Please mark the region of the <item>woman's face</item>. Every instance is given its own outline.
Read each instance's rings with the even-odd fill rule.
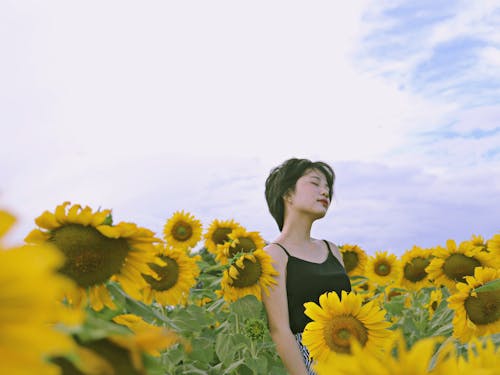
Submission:
[[[308,212],[314,214],[314,216],[323,217],[326,213],[330,204],[329,193],[329,187],[326,178],[323,173],[315,169],[305,171],[307,172],[297,180],[295,190],[285,198],[285,205],[288,205],[290,209]]]

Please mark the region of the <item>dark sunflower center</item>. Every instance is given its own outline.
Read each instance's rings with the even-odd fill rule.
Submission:
[[[220,227],[215,230],[212,235],[212,241],[216,244],[225,244],[223,243],[229,240],[228,234],[232,233],[232,229],[228,228]]]
[[[359,258],[357,253],[353,251],[347,251],[343,253],[343,259],[345,266],[346,272],[348,273],[355,269],[358,266],[359,262]]]
[[[77,224],[70,224],[53,230],[49,240],[63,252],[66,257],[66,262],[59,271],[72,279],[80,286],[85,288],[106,282],[112,276],[120,272],[130,248],[126,239],[120,238],[116,239],[107,237],[103,235],[94,227]]]
[[[80,344],[93,351],[98,355],[106,360],[112,367],[114,371],[114,374],[127,375],[141,375],[134,367],[129,350],[124,348],[105,338],[99,340]]]
[[[248,259],[243,260],[243,269],[234,264],[232,265],[238,270],[239,274],[238,278],[233,280],[233,286],[238,288],[242,288],[252,286],[258,283],[262,274],[262,267],[258,259],[255,263]]]
[[[332,318],[326,325],[324,333],[324,337],[327,344],[333,351],[340,353],[349,354],[351,353],[350,342],[351,337],[355,338],[363,346],[365,345],[368,339],[368,332],[365,326],[356,318],[350,315],[342,315]]]
[[[465,309],[470,320],[477,325],[484,325],[500,321],[500,290],[488,291],[477,293],[477,297],[470,296],[465,300],[464,305]]]
[[[438,302],[437,301],[433,301],[431,304],[431,308],[433,312],[434,311],[436,310],[438,306]]]
[[[379,261],[375,266],[375,273],[380,276],[386,276],[390,273],[391,269],[391,266],[387,263],[384,261]]]
[[[168,290],[173,287],[177,283],[179,276],[179,266],[176,260],[166,256],[159,256],[166,264],[166,266],[160,266],[156,264],[152,263],[148,264],[150,268],[158,274],[160,280],[157,280],[151,276],[147,275],[142,275],[144,279],[148,282],[152,289],[159,291],[164,291]]]
[[[239,252],[242,252],[249,253],[255,250],[256,246],[254,242],[251,238],[247,237],[240,237],[238,238],[239,242],[238,243],[235,247],[231,247],[229,251],[229,255],[230,259],[232,257]]]
[[[464,282],[466,276],[474,274],[474,268],[482,265],[477,259],[458,253],[460,254],[453,254],[446,259],[443,266],[443,271],[446,276],[450,279],[454,280],[457,282]]]
[[[179,221],[175,223],[172,229],[172,235],[176,241],[185,241],[191,238],[193,232],[192,230],[192,226],[188,223],[184,221],[180,220]]]
[[[430,264],[430,260],[425,258],[419,257],[415,257],[409,262],[405,264],[404,269],[404,275],[405,279],[415,283],[424,279],[427,275],[425,268]]]

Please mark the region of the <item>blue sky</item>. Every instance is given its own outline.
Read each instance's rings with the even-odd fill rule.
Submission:
[[[212,220],[232,218],[271,241],[279,234],[264,202],[264,180],[272,168],[291,156],[330,162],[337,173],[336,198],[326,217],[314,224],[312,235],[339,243],[357,243],[369,253],[384,249],[400,255],[414,245],[429,247],[444,244],[449,237],[461,242],[476,233],[488,238],[499,231],[498,206],[500,199],[500,58],[500,6],[497,2],[435,1],[364,1],[347,3],[282,1],[245,3],[230,1],[159,2],[90,1],[83,3],[61,1],[0,3],[0,47],[5,57],[0,62],[0,205],[18,215],[18,225],[6,240],[16,244],[34,225],[34,217],[66,200],[93,207],[112,208],[116,220],[133,221],[160,233],[164,222],[177,210],[188,210],[208,226]]]

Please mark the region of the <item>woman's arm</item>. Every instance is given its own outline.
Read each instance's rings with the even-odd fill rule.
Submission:
[[[286,269],[287,257],[281,248],[274,244],[270,244],[263,249],[274,259],[273,265],[280,275],[276,277],[277,285],[270,289],[270,293],[268,297],[265,293],[262,293],[262,298],[267,314],[270,332],[278,353],[289,374],[294,375],[307,375],[307,370],[301,353],[298,345],[289,325],[288,310],[288,304],[286,290]]]

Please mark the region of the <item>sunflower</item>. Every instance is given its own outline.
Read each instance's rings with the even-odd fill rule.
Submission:
[[[492,337],[488,336],[482,339],[472,338],[467,344],[467,351],[465,357],[457,353],[457,349],[453,341],[446,341],[438,351],[437,366],[438,370],[440,369],[443,371],[433,371],[432,374],[441,375],[455,374],[464,375],[469,374],[496,375],[500,374],[500,347],[496,345]],[[441,362],[444,357],[450,359],[442,364]]]
[[[227,264],[232,257],[238,253],[251,253],[258,249],[263,249],[265,246],[265,242],[258,232],[249,232],[244,228],[243,227],[234,229],[228,236],[230,240],[221,245],[217,245],[217,251],[216,260],[223,264]]]
[[[492,238],[487,241],[487,250],[491,253],[497,258],[500,258],[500,234],[495,234]]]
[[[78,374],[109,374],[132,375],[142,375],[146,373],[143,358],[145,352],[136,335],[131,334],[129,335],[117,335],[81,343],[77,353],[79,357],[77,363],[79,371]],[[100,372],[91,372],[96,370]]]
[[[496,375],[500,374],[500,346],[495,345],[494,340],[490,337],[483,342],[481,342],[477,339],[472,339],[468,347],[467,360],[462,356],[458,357],[458,365],[457,363],[458,371],[454,373],[471,374],[475,373]]]
[[[429,302],[423,306],[428,309],[429,315],[431,319],[443,299],[443,296],[441,288],[437,288],[433,290],[432,290],[429,296]]]
[[[367,277],[363,276],[356,275],[351,277],[350,277],[352,289],[358,294],[375,290],[375,286]]]
[[[166,349],[179,342],[183,342],[185,346],[189,346],[186,341],[175,332],[167,328],[153,325],[146,322],[139,316],[132,314],[123,314],[114,317],[112,320],[116,323],[127,327],[136,335],[135,339],[137,345],[141,348],[143,352],[156,357],[160,356],[160,350]]]
[[[165,240],[167,244],[175,248],[182,248],[186,250],[193,248],[200,241],[202,234],[202,223],[191,214],[183,211],[176,211],[166,223],[163,231]]]
[[[336,292],[329,292],[321,295],[319,299],[320,306],[313,302],[305,302],[305,314],[314,320],[306,325],[302,337],[304,345],[309,349],[310,355],[315,361],[322,362],[339,353],[346,354],[351,354],[350,340],[355,339],[367,350],[374,353],[383,349],[391,332],[387,328],[391,325],[384,318],[386,312],[378,307],[374,301],[362,305],[362,298],[354,293],[342,291],[340,299]]]
[[[122,222],[114,226],[110,225],[110,209],[94,213],[91,208],[87,206],[83,208],[79,205],[72,205],[66,213],[66,208],[71,202],[65,202],[61,205],[57,206],[54,213],[46,211],[39,217],[35,221],[38,226],[46,230],[35,229],[24,240],[31,243],[51,243],[61,250],[66,257],[66,261],[59,271],[73,280],[79,287],[77,293],[72,293],[67,297],[69,302],[76,305],[84,304],[88,299],[93,309],[98,311],[105,307],[116,308],[104,284],[109,280],[116,279],[127,293],[136,299],[140,298],[139,289],[146,284],[141,275],[143,272],[152,274],[146,262],[154,262],[153,243],[159,241],[148,229],[138,227],[136,224]]]
[[[273,278],[279,274],[272,265],[272,257],[261,249],[257,249],[250,254],[243,254],[231,265],[224,271],[221,283],[221,289],[217,294],[223,296],[226,301],[233,302],[246,295],[253,294],[260,302],[263,291],[269,296],[269,287],[273,287],[278,282]]]
[[[380,285],[385,285],[400,281],[402,273],[401,265],[394,254],[387,254],[387,252],[377,251],[374,256],[370,256],[365,269],[366,275],[370,280]]]
[[[462,241],[457,248],[455,241],[450,239],[446,242],[447,248],[437,247],[434,251],[434,256],[426,270],[430,278],[436,286],[445,285],[452,293],[455,289],[455,283],[464,281],[466,276],[470,276],[474,274],[474,267],[490,267],[495,268],[497,262],[491,254],[477,249],[468,241]]]
[[[345,244],[338,247],[341,252],[346,271],[350,277],[357,275],[362,275],[364,272],[366,264],[368,257],[365,251],[357,245]]]
[[[408,350],[402,333],[398,330],[395,335],[395,339],[391,346],[397,354],[397,359],[390,355],[382,357],[374,355],[366,350],[356,341],[352,341],[352,355],[346,355],[331,357],[326,361],[312,364],[318,375],[356,375],[360,374],[381,375],[388,375],[405,374],[420,375],[429,374],[428,368],[430,364],[434,351],[435,346],[442,340],[436,337],[421,339]],[[439,368],[435,368],[433,374],[438,374]]]
[[[411,250],[406,251],[401,258],[402,270],[402,274],[401,285],[409,289],[417,291],[423,287],[431,285],[427,273],[425,269],[430,263],[432,255],[432,251],[423,249],[417,246],[413,246]]]
[[[352,291],[363,298],[363,303],[369,302],[371,300],[375,299],[375,294],[377,290],[377,288],[375,284],[366,278],[360,282],[355,281],[352,285]]]
[[[210,253],[215,254],[217,253],[217,245],[223,245],[227,241],[229,241],[229,234],[234,230],[240,228],[244,229],[241,225],[233,220],[221,221],[217,219],[213,220],[204,236],[205,240],[205,246]]]
[[[196,262],[201,260],[200,255],[190,256],[183,248],[179,249],[172,248],[164,245],[157,245],[155,255],[165,263],[164,267],[154,263],[149,264],[152,269],[158,276],[157,278],[147,275],[142,275],[147,284],[143,290],[144,302],[151,305],[153,298],[163,305],[173,305],[186,304],[190,290],[196,283],[196,278],[200,275],[200,270]]]
[[[483,237],[484,236],[478,235],[472,235],[470,240],[469,240],[473,246],[479,250],[483,251],[487,251],[487,247],[486,242]]]
[[[58,302],[68,288],[72,288],[72,282],[56,271],[64,262],[64,256],[54,247],[45,245],[25,246],[5,249],[0,246],[0,316],[0,373],[16,375],[25,374],[54,374],[57,368],[44,360],[44,356],[61,354],[71,351],[73,343],[70,337],[56,330],[53,324],[59,321],[61,306]],[[15,221],[13,215],[0,210],[0,237],[8,231]]]
[[[465,342],[476,336],[481,336],[500,332],[500,290],[477,292],[472,290],[488,282],[500,278],[500,270],[489,268],[478,267],[474,271],[474,276],[465,276],[465,283],[457,283],[457,292],[448,297],[449,307],[456,311],[453,320],[454,336]]]

